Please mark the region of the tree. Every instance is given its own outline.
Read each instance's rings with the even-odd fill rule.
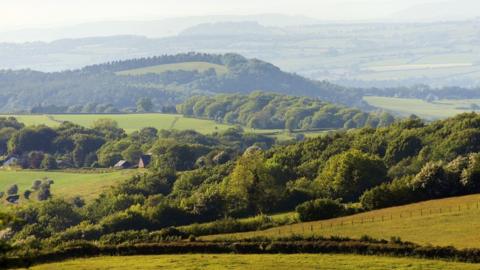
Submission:
[[[24,198],[28,200],[29,200],[30,196],[32,192],[29,190],[25,190],[23,196],[24,194]]]
[[[14,184],[10,186],[7,190],[7,195],[15,195],[17,194],[19,189],[18,190],[18,185],[16,184]]]
[[[234,169],[231,175],[226,182],[224,187],[231,202],[241,208],[244,207],[255,211],[258,213],[262,213],[271,209],[274,207],[279,198],[279,187],[272,176],[268,167],[266,166],[262,150],[251,150],[253,151],[248,151],[238,160]]]
[[[37,127],[32,127],[24,128],[20,130],[11,137],[8,142],[8,152],[12,154],[19,154],[34,151],[51,152],[53,149],[53,141],[58,135],[56,131],[51,128],[44,126],[39,126]]]
[[[102,118],[94,121],[92,127],[96,130],[100,132],[105,136],[107,140],[116,140],[125,137],[125,131],[119,127],[117,122],[111,119],[106,118]]]
[[[418,192],[422,197],[426,199],[439,198],[454,195],[461,189],[459,180],[449,176],[441,163],[429,162],[424,166],[421,170],[414,178],[411,183],[413,190]]]
[[[414,135],[402,135],[392,141],[388,146],[385,156],[385,160],[391,164],[396,163],[408,157],[416,155],[422,148],[422,143],[421,139]]]
[[[39,190],[37,194],[37,198],[39,201],[43,201],[47,200],[51,197],[50,186],[51,185],[47,185],[43,184],[42,185]]]
[[[337,201],[329,199],[316,199],[318,200],[309,201],[301,204],[296,207],[296,211],[299,215],[300,221],[310,221],[317,220],[328,219],[341,216],[345,213],[345,208],[342,204]]]
[[[136,104],[137,108],[137,112],[152,112],[154,106],[151,100],[152,99],[146,98],[148,97],[143,97],[138,100]]]
[[[37,169],[41,167],[43,161],[45,156],[43,152],[37,151],[33,151],[29,153],[27,159],[28,163],[28,167],[32,169]]]
[[[43,159],[40,166],[43,169],[50,170],[57,169],[57,163],[55,157],[51,155],[47,154],[46,154]]]
[[[42,182],[41,180],[34,180],[34,181],[31,188],[32,190],[36,191],[40,189]]]
[[[382,160],[377,157],[366,154],[356,150],[350,150],[329,158],[322,171],[315,181],[318,184],[319,192],[328,194],[332,199],[340,198],[347,202],[351,202],[356,201],[365,190],[380,184],[386,180],[387,170],[385,165]]]
[[[124,159],[132,163],[133,164],[138,162],[143,153],[139,145],[135,144],[131,144],[128,148],[123,151],[122,154],[123,159]]]

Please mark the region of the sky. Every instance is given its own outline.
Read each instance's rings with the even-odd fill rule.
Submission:
[[[301,15],[323,20],[372,20],[383,19],[394,13],[422,3],[442,2],[446,0],[0,0],[0,31],[6,31],[29,28],[55,27],[95,21],[114,20],[144,20],[192,16],[217,15],[246,15],[268,13],[274,13],[292,15]]]

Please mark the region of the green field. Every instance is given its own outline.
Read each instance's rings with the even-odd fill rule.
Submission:
[[[228,73],[227,67],[222,65],[205,62],[184,62],[182,63],[166,64],[147,67],[141,68],[122,71],[116,73],[119,75],[143,75],[152,73],[157,74],[163,73],[169,71],[177,71],[181,70],[186,71],[194,71],[203,72],[209,69],[214,69],[217,74],[224,74]]]
[[[459,248],[480,248],[480,234],[477,230],[480,226],[480,195],[467,196],[428,201],[404,206],[383,209],[330,220],[301,223],[269,229],[264,231],[208,236],[201,238],[208,240],[226,237],[231,238],[247,238],[255,236],[267,236],[272,237],[287,236],[292,234],[334,236],[346,236],[358,239],[364,235],[368,235],[378,239],[389,239],[393,236],[401,237],[401,239],[424,245],[430,244],[442,246],[452,245]]]
[[[42,115],[11,115],[27,125],[37,125],[44,124],[52,127],[57,126],[63,121],[69,121],[90,128],[95,120],[105,118],[111,119],[117,121],[120,127],[124,129],[128,133],[138,130],[145,127],[154,127],[158,129],[175,129],[180,130],[193,129],[201,133],[211,133],[215,131],[227,129],[231,127],[230,125],[220,124],[210,120],[187,118],[180,115],[170,114],[151,113],[149,114],[76,114]]]
[[[191,129],[204,134],[210,134],[217,131],[221,131],[233,127],[233,125],[221,124],[211,120],[184,117],[183,115],[171,114],[150,113],[148,114],[69,114],[47,115],[3,115],[4,117],[11,116],[16,117],[18,120],[26,125],[40,125],[42,124],[53,127],[57,126],[64,121],[69,121],[87,127],[91,127],[94,121],[99,119],[106,118],[114,120],[128,133],[138,130],[145,127],[154,127],[159,130],[164,129],[169,130],[173,129],[180,130],[184,130]],[[296,131],[292,134],[280,129],[272,129],[268,130],[244,128],[245,132],[252,132],[260,134],[264,134],[282,140],[293,139],[296,133],[302,133],[307,137],[312,137],[328,133],[330,131]]]
[[[54,180],[54,183],[51,187],[52,196],[64,197],[68,198],[76,196],[80,196],[86,200],[93,199],[103,191],[118,182],[124,180],[138,172],[135,170],[125,170],[103,173],[97,172],[69,172],[47,171],[43,171],[21,170],[17,171],[11,170],[0,170],[0,191],[6,191],[12,184],[17,184],[19,188],[19,194],[23,194],[26,189],[30,189],[34,180],[48,178]]]
[[[364,100],[374,107],[378,107],[402,116],[407,116],[414,114],[422,118],[430,120],[445,118],[461,113],[473,111],[467,108],[473,104],[480,105],[480,99],[458,100],[441,100],[433,102],[427,102],[423,100],[416,99],[381,97],[369,96],[371,97],[364,97]]]
[[[311,269],[326,270],[355,270],[359,269],[368,270],[468,270],[479,269],[480,265],[472,264],[405,258],[380,257],[374,256],[309,254],[279,255],[214,255],[206,254],[204,255],[168,255],[146,256],[114,257],[99,257],[87,259],[80,259],[35,266],[29,269],[36,270],[48,270],[52,269],[59,270],[79,270],[102,269],[121,270],[140,269],[144,270],[163,269],[181,270],[200,269],[212,269],[216,270],[223,269],[260,269],[265,270],[272,269],[279,270],[283,269],[288,270],[296,269],[301,270]]]

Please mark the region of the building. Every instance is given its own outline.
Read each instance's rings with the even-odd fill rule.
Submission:
[[[131,165],[128,161],[124,160],[121,160],[117,162],[114,166],[114,168],[122,169],[126,169],[131,167]]]
[[[139,160],[138,164],[138,168],[145,168],[150,164],[151,160],[151,155],[142,155]]]
[[[3,166],[14,166],[18,165],[19,161],[20,160],[16,157],[10,157],[4,161]]]

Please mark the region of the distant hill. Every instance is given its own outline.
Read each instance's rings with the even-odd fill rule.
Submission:
[[[320,21],[304,16],[293,16],[278,14],[259,14],[257,15],[238,15],[204,16],[180,17],[162,19],[143,20],[129,21],[103,21],[87,23],[55,28],[46,28],[26,29],[4,32],[0,32],[0,42],[31,42],[40,41],[47,42],[62,39],[75,39],[99,36],[134,35],[139,35],[151,38],[157,38],[177,35],[184,30],[199,24],[208,24],[222,22],[237,22],[254,21],[264,26],[271,27],[283,27],[288,26],[314,24]]]
[[[183,30],[180,34],[180,36],[206,36],[210,35],[217,36],[225,36],[248,35],[260,35],[258,36],[273,35],[280,34],[284,32],[281,28],[267,27],[263,26],[257,22],[221,22],[217,23],[212,23],[202,24]]]
[[[0,112],[27,111],[36,106],[36,112],[42,112],[41,107],[50,107],[47,111],[52,114],[57,108],[61,112],[84,112],[86,107],[101,107],[108,111],[93,111],[98,112],[112,112],[114,108],[124,110],[135,110],[136,102],[142,98],[149,98],[156,106],[156,111],[166,106],[172,106],[181,102],[192,95],[209,95],[217,93],[248,93],[257,90],[300,96],[316,97],[330,102],[361,106],[365,105],[356,92],[327,82],[313,81],[297,75],[285,72],[273,65],[256,59],[248,59],[236,54],[215,55],[211,54],[190,53],[120,61],[90,66],[77,70],[52,73],[46,73],[27,70],[0,72]],[[84,106],[81,110],[78,105]]]
[[[293,72],[308,78],[318,80],[326,80],[339,85],[354,87],[387,87],[410,86],[424,84],[436,87],[450,86],[471,87],[480,86],[480,55],[478,51],[480,40],[478,33],[480,21],[476,20],[454,22],[416,23],[392,23],[322,24],[299,20],[305,25],[288,24],[288,16],[284,25],[274,24],[266,24],[259,18],[242,17],[237,20],[211,21],[199,21],[195,24],[189,24],[166,36],[154,37],[141,29],[156,29],[153,25],[117,32],[99,32],[95,35],[115,35],[115,36],[57,40],[52,42],[0,43],[0,69],[23,69],[28,68],[41,71],[61,71],[67,69],[78,69],[88,65],[168,54],[186,53],[190,51],[220,54],[234,52],[249,58],[258,58],[273,64],[288,72]],[[426,15],[433,14],[435,10],[422,12]],[[70,33],[80,33],[74,29]],[[414,10],[408,13],[418,12]]]

